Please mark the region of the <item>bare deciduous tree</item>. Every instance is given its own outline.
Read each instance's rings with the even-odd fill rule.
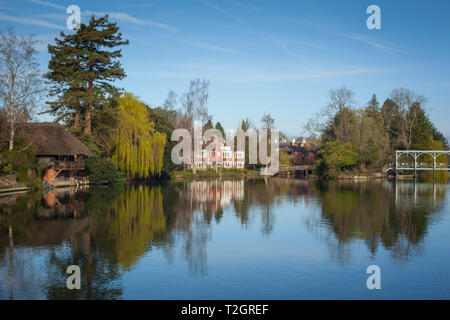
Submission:
[[[201,121],[203,125],[209,120],[212,119],[208,112],[207,106],[207,102],[209,97],[209,81],[205,80],[195,79],[190,82],[189,91],[182,96],[182,109],[179,113],[178,126],[184,128],[191,130],[192,126],[193,120],[197,120]]]
[[[413,91],[408,89],[401,88],[399,89],[394,89],[391,95],[391,100],[394,101],[398,108],[399,117],[400,121],[398,129],[395,133],[398,137],[401,144],[405,149],[410,149],[413,141],[413,135],[414,129],[417,123],[417,116],[418,108],[415,106],[421,106],[425,103],[426,99],[422,96],[417,94]]]
[[[264,114],[262,118],[261,119],[261,123],[263,124],[263,128],[269,130],[273,128],[275,121],[275,119],[270,115],[272,114]]]
[[[0,31],[0,104],[5,113],[8,124],[8,131],[9,149],[12,150],[14,146],[15,131],[17,123],[21,121],[26,121],[30,119],[37,105],[40,93],[42,93],[42,76],[35,56],[36,52],[35,47],[38,42],[33,36],[25,36],[17,35],[13,29],[9,28]]]
[[[166,110],[171,111],[176,109],[177,103],[177,95],[174,91],[170,90],[167,97],[164,102],[163,107]]]
[[[305,129],[308,133],[317,138],[322,137],[326,139],[334,137],[341,141],[345,142],[352,119],[353,115],[352,111],[355,106],[354,93],[344,86],[338,89],[333,89],[329,91],[329,103],[311,118],[306,124]]]

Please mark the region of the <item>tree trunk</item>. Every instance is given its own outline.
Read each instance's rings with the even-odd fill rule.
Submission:
[[[80,120],[80,112],[77,110],[75,114],[75,120],[74,125],[75,129],[80,129],[81,125]]]
[[[9,150],[12,150],[14,146],[14,137],[15,133],[14,122],[15,119],[14,114],[14,86],[15,82],[13,78],[10,91],[9,104],[9,115],[10,133],[9,146]]]
[[[84,134],[88,135],[89,137],[91,134],[91,106],[88,106],[88,107],[86,111],[85,123],[84,130]]]
[[[12,119],[10,121],[10,133],[9,146],[9,150],[12,150],[14,146],[14,140],[15,134],[14,123]]]

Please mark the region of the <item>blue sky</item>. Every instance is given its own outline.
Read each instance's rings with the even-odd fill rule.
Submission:
[[[34,34],[43,42],[39,55],[42,68],[46,68],[49,57],[45,46],[65,28],[68,15],[64,10],[70,5],[78,5],[82,12],[82,21],[87,21],[90,12],[109,13],[112,21],[117,21],[125,38],[131,41],[123,50],[122,63],[128,77],[117,85],[135,94],[151,106],[161,106],[170,89],[180,95],[187,90],[190,80],[198,77],[210,80],[210,97],[208,105],[214,121],[220,121],[225,128],[236,128],[243,117],[249,117],[257,126],[263,113],[271,113],[276,120],[276,126],[290,135],[302,135],[305,122],[327,102],[328,90],[345,86],[356,92],[356,100],[362,107],[375,92],[382,103],[394,88],[408,88],[427,97],[426,108],[432,120],[445,135],[450,136],[450,60],[450,34],[450,1],[382,1],[378,0],[326,1],[322,0],[292,1],[220,0],[88,1],[0,0],[0,26],[13,26],[21,34]],[[370,30],[366,27],[367,7],[373,3],[381,8],[381,30]]]

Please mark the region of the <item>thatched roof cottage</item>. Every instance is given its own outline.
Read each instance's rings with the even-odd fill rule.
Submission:
[[[80,171],[85,170],[83,159],[93,156],[93,153],[81,142],[73,136],[62,126],[56,123],[23,123],[18,128],[18,134],[24,137],[27,144],[32,147],[40,163],[47,163],[52,166],[45,172],[42,178],[54,186],[57,177],[61,173],[66,172],[65,177],[68,179],[72,178]]]

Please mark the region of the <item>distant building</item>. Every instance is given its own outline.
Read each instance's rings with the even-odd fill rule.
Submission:
[[[244,169],[245,165],[245,153],[242,151],[233,151],[230,146],[225,146],[225,141],[222,137],[220,139],[213,135],[212,142],[208,143],[203,146],[203,150],[199,151],[195,156],[194,162],[197,170],[220,169],[228,170],[235,169]],[[192,165],[188,165],[188,168],[192,168]]]
[[[318,147],[310,143],[308,139],[303,139],[300,144],[297,139],[293,139],[292,143],[281,143],[279,147],[281,152],[282,151],[287,153],[291,162],[291,165],[315,165],[315,157],[318,150]]]

